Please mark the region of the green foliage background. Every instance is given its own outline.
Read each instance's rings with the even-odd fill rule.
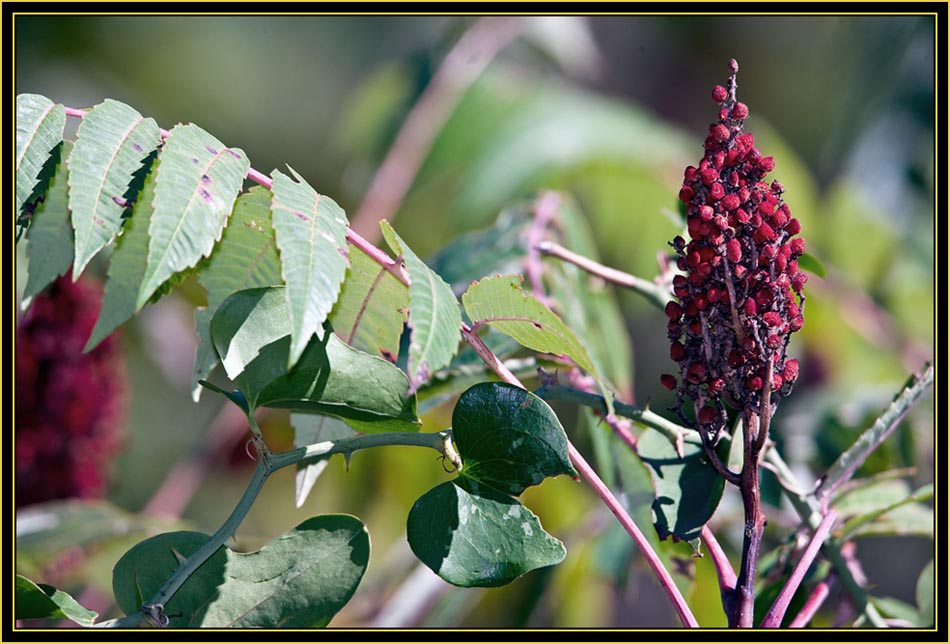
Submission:
[[[763,153],[777,158],[776,172],[811,251],[829,268],[828,280],[810,277],[805,329],[791,346],[803,363],[803,379],[774,422],[789,461],[819,474],[886,404],[905,378],[934,353],[934,33],[932,19],[921,17],[627,16],[560,20],[546,35],[510,44],[466,95],[436,141],[395,222],[399,235],[425,259],[458,234],[489,225],[503,206],[544,186],[572,192],[589,218],[604,262],[648,278],[656,273],[656,255],[678,231],[674,216],[683,167],[698,161],[707,124],[716,116],[708,92],[726,78],[725,63],[732,56],[740,62],[739,95],[752,111],[747,124]],[[74,107],[94,106],[107,97],[126,102],[167,129],[180,121],[198,123],[228,145],[240,147],[262,173],[289,164],[352,215],[409,108],[471,19],[455,17],[126,17],[20,16],[15,21],[16,93],[35,92]],[[449,590],[425,613],[422,626],[666,626],[675,623],[670,607],[624,537],[585,487],[561,476],[525,493],[523,500],[568,547],[564,564],[528,575],[503,589]],[[275,474],[238,534],[238,546],[252,549],[315,514],[341,512],[359,515],[371,531],[374,555],[363,584],[333,625],[373,624],[385,600],[414,566],[404,534],[406,513],[420,493],[449,478],[427,452],[389,449],[357,454],[346,473],[341,459],[332,461],[303,508],[295,510],[293,472]],[[222,402],[206,394],[197,406],[190,402],[192,305],[201,304],[201,287],[189,283],[125,327],[130,405],[125,450],[115,464],[110,501],[132,512],[141,509],[177,460],[198,445]],[[619,293],[635,353],[632,399],[662,411],[673,402],[657,381],[669,368],[662,315],[632,294]],[[914,603],[915,583],[933,545],[925,537],[898,551],[883,537],[861,539],[858,553],[877,592]],[[929,397],[866,467],[865,475],[896,467],[915,467],[914,487],[933,481],[933,399]],[[250,467],[217,464],[182,517],[192,529],[210,532],[222,521],[245,485]],[[695,561],[695,581],[688,597],[702,625],[724,624],[709,558]],[[123,550],[101,550],[68,580],[109,590],[111,566]],[[286,416],[273,415],[264,430],[274,446],[291,446]],[[442,406],[425,415],[426,430],[450,425],[450,410]],[[739,514],[738,504],[728,494],[719,512]],[[722,529],[734,557],[738,535]],[[561,420],[575,437],[570,411]],[[624,476],[648,476],[632,466]],[[104,266],[99,258],[90,266],[102,275]]]

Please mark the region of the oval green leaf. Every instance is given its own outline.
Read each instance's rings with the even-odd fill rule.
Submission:
[[[420,560],[447,582],[462,587],[491,587],[505,585],[531,570],[560,563],[567,554],[563,544],[543,530],[538,517],[511,497],[462,476],[455,480],[441,484],[425,494],[415,503],[408,516],[407,535],[411,549]]]
[[[325,626],[353,595],[367,567],[370,551],[369,534],[357,518],[346,515],[325,515],[311,518],[252,553],[237,553],[222,547],[188,579],[165,606],[171,627],[302,628]],[[135,546],[119,560],[114,569],[113,586],[118,604],[127,615],[140,610],[143,599],[147,601],[179,566],[179,555],[186,558],[207,541],[208,536],[195,532],[177,532],[158,535]]]
[[[544,478],[565,474],[577,476],[569,460],[567,436],[556,415],[545,402],[530,392],[510,384],[485,382],[471,387],[461,395],[453,412],[453,438],[463,463],[462,474],[511,495],[519,495],[528,487],[540,483]]]

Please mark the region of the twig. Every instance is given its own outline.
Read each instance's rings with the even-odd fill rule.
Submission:
[[[726,615],[731,615],[734,611],[735,592],[737,577],[735,572],[714,534],[707,523],[702,528],[701,537],[706,546],[717,573],[720,587],[722,605]]]
[[[803,628],[811,621],[830,593],[831,582],[833,578],[833,573],[829,578],[818,583],[799,613],[790,621],[789,628]]]
[[[819,550],[826,539],[837,516],[836,510],[831,509],[818,527],[795,568],[767,613],[761,623],[761,628],[775,628],[780,627],[783,618],[791,600],[801,584],[809,568],[817,555]]]
[[[632,290],[642,295],[662,309],[670,299],[670,294],[666,289],[655,283],[607,266],[573,252],[550,240],[546,240],[538,243],[536,247],[540,253],[557,258],[575,265],[585,271],[606,281]]]
[[[465,92],[500,51],[521,33],[523,20],[519,19],[495,17],[487,17],[481,19],[466,32],[445,58],[430,82],[407,116],[388,153],[378,170],[360,206],[352,218],[352,227],[370,240],[378,239],[379,231],[377,222],[382,219],[392,220],[416,176],[437,134],[442,128]]]
[[[259,494],[269,476],[280,469],[306,461],[323,460],[335,454],[350,454],[358,450],[390,445],[416,446],[434,449],[450,460],[457,460],[458,456],[446,449],[450,443],[448,430],[436,433],[393,432],[355,436],[317,443],[275,454],[269,452],[265,446],[259,445],[260,457],[251,480],[234,509],[218,530],[194,553],[188,557],[142,608],[140,612],[120,619],[102,623],[99,627],[136,627],[147,621],[159,626],[168,626],[168,618],[163,611],[168,602],[195,571],[233,536]],[[259,436],[259,429],[253,415],[248,415],[248,421]]]

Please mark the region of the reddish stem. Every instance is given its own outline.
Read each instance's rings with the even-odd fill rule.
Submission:
[[[823,518],[795,568],[761,623],[761,628],[775,628],[780,627],[788,606],[827,537],[837,516],[836,510],[831,509]]]
[[[702,530],[701,537],[706,546],[717,573],[720,587],[723,608],[726,615],[730,615],[734,613],[735,590],[737,582],[737,576],[732,566],[707,523]]]
[[[789,628],[803,628],[811,621],[824,602],[830,594],[831,576],[829,579],[819,582],[801,610],[789,624]]]

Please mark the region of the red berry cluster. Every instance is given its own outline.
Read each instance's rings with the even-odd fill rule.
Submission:
[[[749,109],[736,99],[737,61],[731,60],[728,87],[716,86],[711,96],[720,106],[718,121],[710,126],[703,158],[698,167],[687,166],[679,197],[686,205],[689,242],[678,236],[670,243],[678,255],[677,267],[685,273],[674,277],[673,288],[677,300],[666,305],[671,358],[680,365],[680,378],[664,373],[660,382],[668,389],[678,391],[680,418],[689,423],[681,410],[685,399],[693,401],[699,426],[717,433],[726,421],[725,403],[736,409],[758,410],[770,370],[772,394],[786,396],[799,375],[798,360],[785,358],[790,334],[802,328],[804,297],[801,291],[807,279],[796,261],[805,251],[804,240],[797,236],[801,227],[782,198],[784,188],[778,181],[766,182],[765,177],[775,166],[774,158],[762,156],[754,145],[753,135],[742,131]]]
[[[83,349],[97,318],[102,289],[84,279],[74,284],[64,276],[52,284],[46,293],[36,297],[29,311],[17,325],[15,401],[16,506],[55,499],[101,497],[105,491],[107,463],[118,448],[124,404],[123,367],[116,335],[107,338],[92,352],[84,354]]]

